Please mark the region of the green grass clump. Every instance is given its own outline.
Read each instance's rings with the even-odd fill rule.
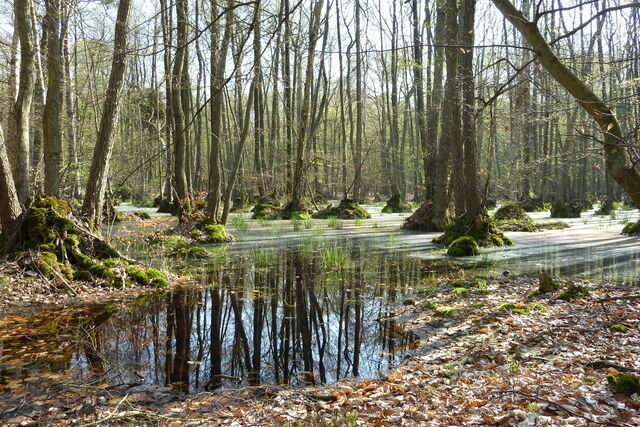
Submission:
[[[590,295],[591,290],[588,286],[580,285],[570,284],[566,291],[559,296],[559,299],[566,301],[571,301],[577,299],[584,298]]]
[[[613,332],[615,332],[626,333],[629,329],[630,328],[625,325],[621,324],[616,324],[612,325],[608,328]]]
[[[612,388],[615,393],[620,393],[625,395],[630,396],[635,393],[640,393],[640,380],[637,376],[629,374],[620,373],[619,375],[608,375],[607,378],[608,382]]]
[[[238,231],[246,231],[250,229],[250,225],[247,221],[243,215],[237,214],[239,215],[234,215],[231,219],[232,224],[234,228]]]
[[[474,238],[470,236],[461,236],[452,242],[449,246],[447,250],[447,255],[455,257],[459,257],[470,256],[478,255],[480,252],[478,244]]]
[[[256,268],[265,268],[269,266],[273,263],[273,254],[265,250],[256,248],[253,252],[254,260]]]
[[[291,223],[294,231],[299,231],[302,229],[303,225],[301,220],[297,219],[291,219]]]
[[[452,293],[456,295],[466,295],[470,293],[469,289],[463,287],[459,287],[451,290],[451,294]]]
[[[439,306],[435,308],[435,315],[441,317],[453,317],[456,311],[455,308],[446,306]]]
[[[416,303],[416,302],[415,298],[409,297],[403,301],[403,305],[407,306],[410,305],[415,305]]]
[[[331,270],[338,270],[342,269],[347,265],[350,260],[350,253],[345,249],[334,246],[332,247],[323,248],[320,253],[321,257],[321,261],[324,267]]]
[[[312,218],[308,218],[304,220],[303,219],[303,224],[305,229],[312,229],[314,226],[314,222]]]
[[[327,220],[327,226],[330,228],[338,229],[336,230],[342,229],[342,221],[341,221],[336,217],[329,217]]]

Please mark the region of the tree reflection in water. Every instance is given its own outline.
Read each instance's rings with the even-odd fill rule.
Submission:
[[[70,338],[61,338],[59,332],[48,339],[70,341],[76,352],[69,352],[69,363],[61,364],[60,369],[71,369],[77,378],[102,375],[115,384],[169,385],[182,392],[233,386],[238,383],[257,384],[264,382],[295,385],[332,382],[347,376],[374,376],[396,362],[398,353],[407,350],[416,337],[400,330],[393,319],[393,308],[407,291],[406,286],[420,282],[419,262],[394,254],[376,253],[356,245],[351,250],[351,263],[344,269],[328,271],[321,265],[318,253],[288,248],[274,251],[268,264],[258,263],[251,257],[243,257],[220,268],[206,269],[200,280],[208,286],[202,290],[187,289],[129,306],[95,322],[92,327],[75,328]],[[30,371],[45,365],[32,362]]]

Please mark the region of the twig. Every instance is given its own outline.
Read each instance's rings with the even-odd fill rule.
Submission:
[[[593,419],[584,415],[580,414],[557,402],[531,394],[519,391],[520,390],[509,389],[511,390],[496,390],[495,393],[510,393],[517,394],[533,399],[547,403],[556,407],[566,412],[571,415],[581,418],[591,423],[594,423],[600,425],[610,425],[620,427],[625,427],[630,425],[628,424],[621,424],[609,421],[604,421],[600,422]]]
[[[589,367],[593,369],[600,369],[606,367],[610,367],[622,372],[638,372],[639,370],[635,368],[632,368],[619,365],[607,360],[598,360],[591,362],[587,363],[583,366]]]

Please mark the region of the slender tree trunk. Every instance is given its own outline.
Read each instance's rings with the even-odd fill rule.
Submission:
[[[20,51],[19,56],[19,79],[17,83],[17,90],[10,113],[8,130],[9,134],[9,157],[13,166],[12,173],[19,199],[21,203],[26,204],[30,195],[29,138],[29,121],[33,92],[35,85],[35,43],[32,37],[31,16],[33,5],[31,0],[16,0],[14,4],[15,24],[19,40]]]
[[[130,12],[132,0],[120,0],[115,28],[114,48],[110,76],[107,88],[105,100],[90,171],[82,211],[94,229],[99,229],[102,219],[102,210],[113,146],[112,134],[117,122],[120,97],[123,85],[126,66],[127,48]]]
[[[60,35],[59,31],[61,10],[59,0],[45,0],[46,8],[45,21],[47,36],[47,87],[46,98],[43,113],[43,138],[45,167],[44,184],[44,192],[48,195],[58,196],[60,189],[60,173],[62,161],[62,152],[61,133],[62,77]]]
[[[18,228],[23,209],[18,197],[11,171],[11,167],[7,155],[4,137],[1,125],[0,126],[0,227],[2,234],[6,237],[10,237],[14,235]]]

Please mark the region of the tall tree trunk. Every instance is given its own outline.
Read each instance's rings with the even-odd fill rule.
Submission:
[[[15,0],[14,7],[16,32],[19,38],[20,51],[19,56],[20,60],[18,88],[10,113],[8,131],[10,140],[8,141],[9,155],[13,167],[12,173],[18,197],[21,203],[26,204],[30,195],[29,138],[29,121],[33,91],[35,87],[35,43],[32,37],[33,31],[31,17],[33,5],[31,0]]]
[[[68,163],[71,177],[71,189],[70,196],[75,199],[80,198],[80,181],[78,159],[78,150],[76,114],[75,107],[75,89],[71,72],[71,58],[69,48],[69,42],[68,25],[71,13],[69,5],[65,5],[62,20],[62,46],[64,93],[65,109],[67,124]]]
[[[465,214],[468,220],[474,220],[482,211],[478,183],[478,173],[476,161],[477,153],[476,128],[475,87],[473,67],[474,43],[474,32],[476,0],[463,0],[461,5],[460,44],[464,46],[464,52],[460,56],[460,78],[462,86],[462,142],[464,146],[464,194]]]
[[[1,125],[0,126],[0,227],[2,234],[6,237],[12,236],[17,230],[23,210],[19,200],[17,191],[14,182],[9,161],[7,155],[4,137]]]
[[[62,83],[61,49],[59,28],[61,15],[60,0],[45,0],[46,9],[45,22],[47,37],[47,87],[46,98],[43,113],[43,139],[45,168],[44,183],[44,192],[48,195],[58,196],[60,189],[60,174],[62,159],[61,129]]]
[[[433,221],[436,228],[443,229],[448,220],[449,190],[450,154],[457,137],[459,137],[459,92],[457,74],[458,59],[457,34],[457,0],[447,0],[445,4],[438,7],[445,7],[446,21],[446,42],[450,47],[445,48],[445,55],[447,76],[445,86],[442,114],[442,131],[440,137],[437,158],[435,189],[433,204]]]
[[[94,229],[99,229],[102,221],[102,210],[113,146],[112,134],[117,122],[120,97],[123,85],[126,66],[127,48],[130,12],[132,0],[121,0],[118,7],[115,31],[114,48],[110,75],[105,98],[104,105],[87,185],[82,211]]]
[[[176,3],[177,31],[176,44],[176,50],[171,78],[172,90],[172,108],[174,127],[173,141],[174,149],[174,171],[176,186],[176,190],[180,205],[180,212],[191,210],[188,188],[187,171],[187,132],[183,98],[182,99],[183,86],[189,86],[189,81],[183,81],[185,75],[184,70],[187,65],[187,37],[188,11],[187,0],[178,0]]]

